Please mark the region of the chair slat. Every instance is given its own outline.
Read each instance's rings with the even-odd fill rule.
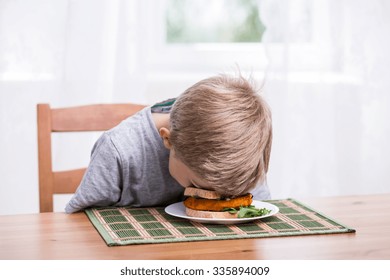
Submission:
[[[59,171],[53,172],[54,180],[54,193],[59,194],[67,194],[74,193],[79,185],[83,177],[86,170],[86,168],[83,168],[79,169],[64,171]]]
[[[134,114],[146,107],[145,105],[133,104],[97,104],[95,105],[91,105],[75,107],[55,109],[52,109],[52,131],[57,132],[103,131],[110,129],[120,123],[121,121]]]

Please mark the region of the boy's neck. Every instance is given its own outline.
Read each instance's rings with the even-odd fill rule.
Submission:
[[[169,120],[170,114],[162,113],[152,113],[152,118],[157,129],[158,132],[160,129],[160,128],[164,127],[169,129]]]

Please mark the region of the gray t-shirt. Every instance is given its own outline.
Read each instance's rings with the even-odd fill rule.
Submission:
[[[65,211],[70,214],[93,206],[121,206],[142,207],[163,206],[183,200],[184,188],[169,174],[169,151],[165,147],[152,119],[151,108],[148,107],[123,121],[119,125],[104,133],[95,144],[92,150],[90,163],[78,189],[66,206]],[[268,187],[264,184],[251,191],[255,199],[270,199]]]
[[[75,194],[65,208],[66,213],[75,212],[91,206],[125,206],[142,207],[166,205],[182,200],[184,188],[179,185],[169,173],[168,168],[169,151],[164,145],[152,119],[150,108],[149,107],[128,118],[112,129],[104,133],[95,144],[92,151],[90,164]]]

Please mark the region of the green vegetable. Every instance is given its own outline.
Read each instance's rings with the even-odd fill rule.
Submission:
[[[254,204],[249,206],[245,207],[240,206],[239,210],[238,210],[234,208],[226,208],[222,211],[230,212],[228,213],[234,214],[238,213],[237,217],[240,218],[248,218],[262,216],[269,214],[272,211],[265,208],[255,208]]]

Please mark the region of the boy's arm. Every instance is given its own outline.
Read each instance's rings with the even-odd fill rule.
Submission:
[[[69,202],[66,206],[65,211],[68,213],[76,212],[92,206],[109,206],[114,204],[120,199],[121,193],[121,174],[122,174],[119,154],[112,142],[107,134],[103,134],[96,143],[93,148],[90,163],[76,192]]]

